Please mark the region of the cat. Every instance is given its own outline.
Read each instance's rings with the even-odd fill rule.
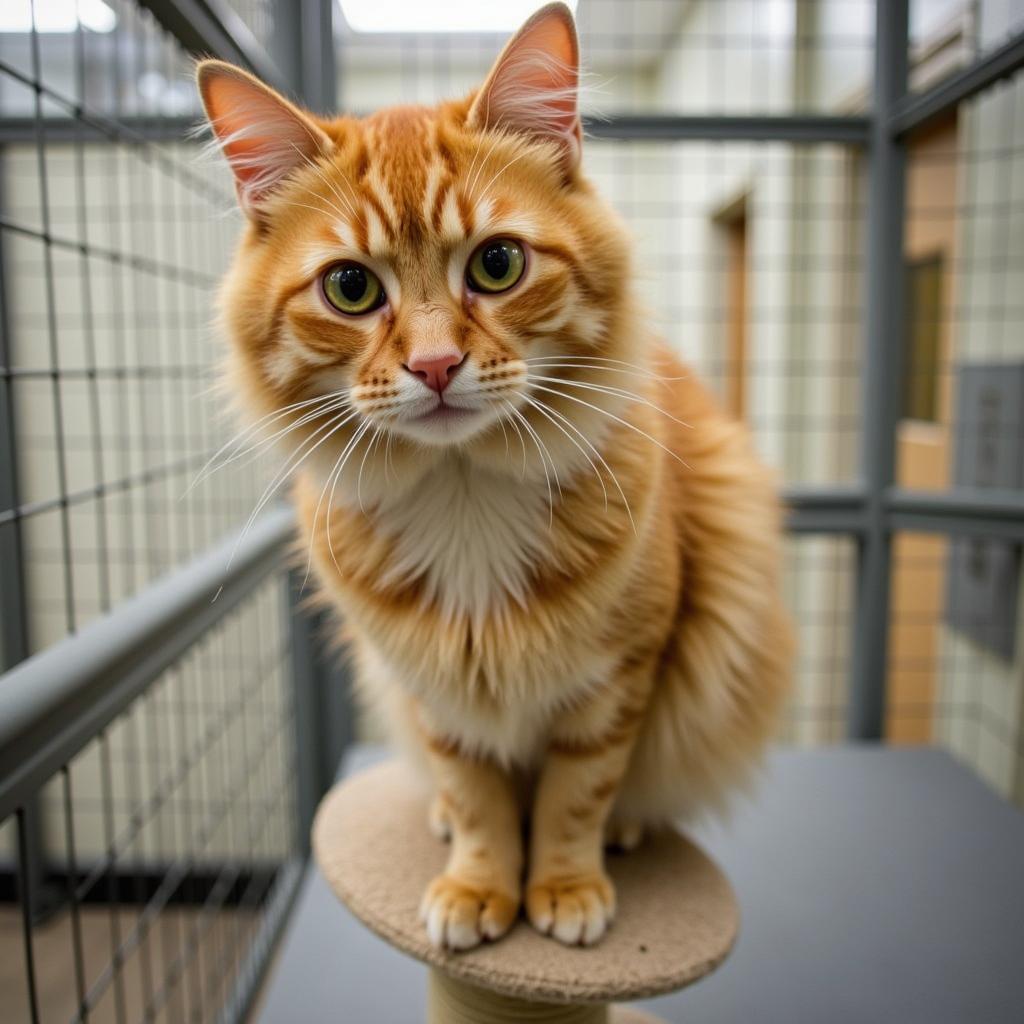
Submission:
[[[230,343],[228,384],[247,414],[286,443],[301,529],[322,593],[341,614],[359,691],[432,781],[429,825],[451,843],[447,866],[424,893],[421,915],[432,943],[458,951],[504,935],[524,907],[532,926],[568,945],[597,943],[613,921],[616,896],[603,861],[606,842],[633,847],[647,829],[722,804],[732,790],[748,782],[774,729],[792,667],[791,631],[780,594],[781,515],[773,474],[756,458],[749,435],[655,336],[636,296],[630,239],[623,224],[582,173],[576,28],[568,8],[556,2],[538,10],[509,42],[480,88],[461,100],[327,119],[304,112],[244,71],[213,59],[198,64],[198,87],[218,145],[230,164],[247,226],[221,291],[221,318]]]

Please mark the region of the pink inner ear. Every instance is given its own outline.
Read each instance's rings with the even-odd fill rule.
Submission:
[[[557,142],[564,149],[567,166],[578,160],[580,135],[577,109],[578,57],[574,27],[568,14],[556,9],[542,12],[526,24],[506,47],[473,105],[470,115],[470,123],[486,128],[508,128],[521,133]]]
[[[251,206],[321,149],[326,140],[317,129],[305,123],[300,113],[258,84],[227,72],[213,74],[205,85],[204,98],[211,123],[235,176],[240,200],[244,206]]]

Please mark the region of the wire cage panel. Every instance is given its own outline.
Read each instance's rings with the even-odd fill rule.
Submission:
[[[667,114],[765,114],[818,113],[841,106],[848,110],[863,108],[867,100],[873,42],[874,4],[868,0],[836,0],[827,4],[790,3],[785,0],[719,0],[693,3],[676,0],[637,0],[628,4],[607,0],[583,0],[575,7],[584,61],[583,108],[586,114],[662,113]],[[339,91],[345,108],[362,113],[395,102],[431,102],[460,95],[479,85],[508,36],[502,32],[413,33],[359,31],[346,21],[344,2],[336,33],[341,51]]]
[[[784,595],[796,626],[797,638],[797,658],[791,694],[779,735],[780,743],[801,747],[818,746],[841,742],[846,735],[849,694],[850,621],[855,605],[855,545],[850,538],[839,536],[795,536],[787,540],[784,581]]]
[[[906,369],[898,434],[898,483],[907,488],[935,490],[966,486],[1024,489],[1024,424],[1021,420],[1024,368],[1024,198],[1024,75],[991,88],[909,139],[904,268],[907,285],[907,327],[903,339]]]
[[[1024,802],[1024,615],[1024,595],[1020,590],[1019,551],[1007,542],[964,534],[953,538],[937,534],[902,532],[896,536],[893,566],[892,636],[889,657],[887,732],[890,742],[932,743],[950,750],[1004,796],[1019,803]],[[965,596],[976,602],[978,594],[965,572],[984,573],[991,570],[994,559],[1013,586],[1009,619],[984,603],[971,607],[968,620],[955,612]]]
[[[912,93],[919,93],[933,87],[945,78],[952,77],[969,66],[990,57],[1024,29],[1024,11],[1016,0],[981,0],[967,4],[961,0],[919,0],[909,5],[909,33],[911,72],[908,85]]]
[[[780,470],[784,483],[806,485],[850,482],[856,475],[862,401],[860,391],[862,221],[862,178],[856,152],[844,147],[749,143],[632,143],[591,140],[586,147],[586,168],[601,190],[630,226],[637,243],[635,265],[654,329],[716,390],[725,406],[750,424],[762,454]]]
[[[257,936],[280,910],[276,900],[294,881],[300,847],[295,788],[296,760],[294,708],[283,578],[270,577],[67,764],[43,788],[32,827],[45,841],[34,852],[40,884],[34,891],[26,945],[20,956],[4,958],[4,989],[15,1001],[12,1019],[29,1019],[28,956],[39,968],[34,994],[46,1020],[216,1020],[232,995]],[[14,877],[9,864],[1,876],[7,888],[25,885],[26,810],[4,828],[20,867]],[[22,908],[0,905],[0,924],[10,947],[22,925]]]
[[[211,328],[213,294],[230,254],[238,223],[229,177],[219,162],[200,162],[196,145],[180,140],[182,114],[195,109],[190,56],[145,12],[125,3],[110,5],[113,22],[100,31],[81,25],[73,32],[0,34],[0,111],[13,127],[0,150],[0,257],[3,261],[5,347],[0,369],[12,418],[16,464],[7,507],[0,509],[0,520],[20,530],[29,647],[20,656],[42,649],[212,543],[248,514],[263,489],[260,470],[189,486],[224,436],[223,400],[212,391],[223,346]]]

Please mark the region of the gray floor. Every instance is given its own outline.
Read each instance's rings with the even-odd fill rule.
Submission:
[[[733,955],[715,975],[685,992],[643,1004],[669,1021],[691,1024],[830,1022],[1020,1024],[1024,1019],[1024,816],[997,797],[944,753],[924,749],[836,748],[811,752],[780,752],[774,756],[758,797],[741,807],[729,826],[693,830],[730,876],[744,913],[741,936]],[[262,1003],[261,1024],[338,1024],[412,1024],[423,1019],[426,969],[396,953],[364,929],[336,901],[317,872],[309,873]]]

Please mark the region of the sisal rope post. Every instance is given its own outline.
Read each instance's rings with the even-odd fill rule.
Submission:
[[[608,1024],[608,1004],[584,1004],[566,1005],[544,1002],[531,1002],[458,981],[438,968],[432,968],[429,975],[427,1024]]]
[[[360,773],[334,787],[320,804],[312,832],[316,860],[333,891],[355,916],[392,946],[431,966],[426,1017],[428,1024],[652,1024],[657,1018],[615,1003],[655,996],[683,988],[715,970],[729,953],[738,929],[738,910],[729,883],[714,863],[690,841],[672,830],[649,838],[635,852],[609,857],[607,867],[617,889],[618,914],[612,928],[594,948],[570,948],[537,933],[522,920],[504,938],[458,954],[432,947],[418,918],[419,901],[428,882],[444,868],[448,850],[427,828],[427,794],[402,764],[389,762]]]

